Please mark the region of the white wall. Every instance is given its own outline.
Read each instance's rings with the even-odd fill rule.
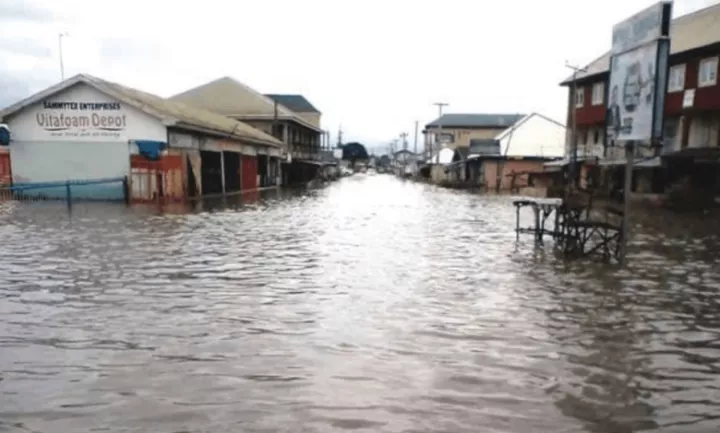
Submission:
[[[565,127],[541,116],[536,114],[531,114],[528,119],[518,126],[511,134],[507,131],[501,134],[500,144],[501,152],[510,156],[556,158],[565,156],[566,131]]]
[[[134,139],[167,141],[166,127],[158,120],[126,104],[98,106],[82,105],[87,103],[104,104],[118,104],[116,100],[84,84],[80,84],[27,108],[7,119],[12,135],[10,149],[14,183],[94,179],[129,175],[129,154],[137,150],[130,148],[128,141]],[[54,103],[63,102],[76,103],[62,107],[48,107],[43,102]]]

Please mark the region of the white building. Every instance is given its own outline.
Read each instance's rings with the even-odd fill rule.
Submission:
[[[282,142],[258,130],[232,119],[87,75],[81,74],[64,81],[0,111],[0,123],[7,123],[11,132],[9,151],[14,185],[56,182],[128,178],[132,186],[132,197],[138,199],[171,198],[181,200],[188,197],[258,188],[259,171],[277,173]],[[123,198],[123,182],[80,187],[72,195],[77,198]],[[48,188],[34,192],[45,195],[63,195],[62,188]],[[258,170],[257,155],[267,155],[268,167]]]

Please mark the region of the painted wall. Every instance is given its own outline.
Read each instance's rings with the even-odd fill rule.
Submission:
[[[13,140],[9,146],[14,184],[122,177],[130,174],[130,154],[138,151],[127,143],[132,139],[166,140],[166,128],[161,122],[84,84],[79,84],[44,101],[24,109],[6,120],[11,129]],[[122,184],[79,187],[74,188],[73,195],[80,198],[113,198],[122,197]],[[65,192],[53,189],[37,191],[39,195],[64,196]]]
[[[495,137],[506,129],[508,128],[504,127],[479,129],[459,128],[447,128],[443,127],[442,130],[443,135],[448,133],[453,134],[453,142],[447,143],[447,147],[453,149],[460,147],[470,147],[470,139],[491,139]],[[425,134],[431,134],[430,142],[436,143],[435,134],[440,132],[438,128],[428,128]]]
[[[537,114],[530,115],[511,131],[505,132],[500,138],[500,147],[502,154],[512,157],[531,157],[554,158],[564,157],[565,151],[565,140],[566,128],[560,124]]]
[[[518,172],[525,172],[529,171],[536,172],[540,172],[544,170],[544,161],[528,160],[513,160],[497,161],[493,160],[484,162],[484,184],[486,189],[491,190],[495,190],[497,186],[497,181],[498,171],[502,170],[501,181],[501,191],[508,191],[511,187],[512,177],[505,176],[513,171]],[[518,179],[518,183],[523,182]]]
[[[316,127],[320,128],[320,119],[321,115],[318,113],[314,113],[309,112],[305,113],[298,113],[299,116],[306,121]]]

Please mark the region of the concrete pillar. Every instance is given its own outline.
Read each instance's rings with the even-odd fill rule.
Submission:
[[[223,196],[226,192],[226,187],[225,170],[224,151],[221,151],[220,154],[221,177],[222,191]]]

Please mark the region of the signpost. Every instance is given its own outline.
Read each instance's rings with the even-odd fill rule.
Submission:
[[[664,104],[667,87],[672,1],[662,1],[636,14],[613,27],[606,121],[607,129],[606,137],[611,146],[624,146],[626,162],[624,196],[624,211],[622,223],[620,261],[624,263],[629,232],[630,204],[634,156],[637,149],[642,145],[652,146],[662,141]]]

